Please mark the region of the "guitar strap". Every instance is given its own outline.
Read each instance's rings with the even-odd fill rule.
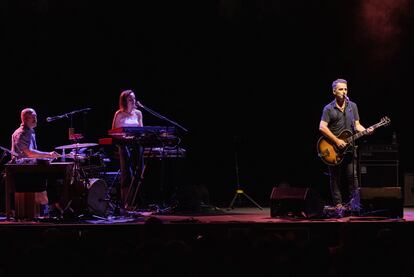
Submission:
[[[351,125],[350,123],[352,133],[351,137],[356,132],[354,116],[351,106],[350,102],[349,101],[346,103],[346,107],[343,114],[344,114],[345,127],[349,126],[348,121],[349,120],[351,120]],[[349,153],[354,153],[355,143],[354,139],[352,142],[351,140],[350,147],[344,152]]]
[[[348,111],[349,117],[351,120],[351,125],[352,133],[354,134],[356,130],[355,125],[355,120],[352,108],[350,102],[347,102],[347,106],[345,110],[345,126],[348,126],[348,116],[346,114]]]
[[[348,119],[351,119],[351,124],[352,135],[356,133],[355,120],[354,114],[351,105],[352,104],[348,101],[346,104],[347,106],[344,113],[345,117],[345,126],[348,126]],[[355,140],[352,140],[349,147],[347,152],[351,154],[353,154],[354,158],[356,158],[356,149]],[[349,115],[348,117],[346,114],[347,112]]]

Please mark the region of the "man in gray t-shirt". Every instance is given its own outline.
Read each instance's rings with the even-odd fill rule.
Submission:
[[[36,140],[34,128],[37,126],[37,115],[34,109],[30,108],[26,108],[21,111],[21,123],[19,128],[15,130],[12,136],[12,146],[11,150],[18,154],[18,158],[49,158],[53,159],[60,156],[56,151],[49,152],[45,152],[37,150]]]
[[[17,163],[24,158],[34,159],[41,158],[49,158],[51,160],[60,156],[57,152],[53,151],[49,152],[39,151],[37,148],[35,132],[34,128],[37,126],[37,115],[34,109],[30,108],[26,108],[21,111],[21,125],[16,129],[12,135],[12,144],[11,151],[18,155],[12,158],[11,163]],[[15,187],[16,191],[22,190],[23,191],[36,191],[37,193],[36,197],[38,202],[43,205],[50,204],[52,209],[61,211],[60,205],[58,203],[59,194],[58,190],[60,187],[56,177],[44,176],[36,176],[39,178],[34,178],[26,175],[27,178],[22,181],[24,182],[16,182]],[[41,184],[33,184],[37,182]],[[39,191],[39,189],[43,190],[47,191]]]
[[[348,148],[352,142],[346,142],[347,136],[341,136],[348,133],[352,135],[353,133],[365,131],[365,127],[361,125],[358,110],[356,103],[350,101],[347,95],[348,93],[347,81],[343,79],[337,79],[332,84],[332,91],[335,99],[324,107],[319,126],[319,130],[327,140],[332,144],[334,149],[344,150],[351,149],[352,145]],[[346,205],[351,204],[351,206],[359,206],[359,203],[354,203],[357,199],[358,180],[356,158],[356,154],[352,151],[346,152],[345,150],[343,160],[337,164],[328,164],[330,182],[330,186],[333,205],[338,209],[342,209]],[[346,182],[347,198],[341,192]],[[373,127],[367,129],[368,134],[373,132]]]

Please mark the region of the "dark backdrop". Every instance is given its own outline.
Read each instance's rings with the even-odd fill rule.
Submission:
[[[48,123],[46,117],[90,107],[90,113],[74,115],[73,124],[77,131],[84,134],[83,142],[95,142],[106,135],[117,107],[119,93],[124,89],[132,89],[144,105],[187,128],[189,132],[181,132],[182,144],[188,155],[185,160],[179,161],[180,174],[174,174],[172,182],[207,186],[213,203],[229,203],[237,185],[235,157],[236,151],[238,158],[239,183],[249,195],[262,204],[267,204],[272,188],[284,181],[296,186],[312,186],[326,194],[328,182],[324,166],[316,154],[316,142],[319,136],[318,126],[323,106],[332,100],[331,83],[336,77],[349,80],[349,97],[358,103],[362,124],[367,127],[378,122],[385,114],[391,118],[391,126],[377,130],[375,135],[362,138],[363,143],[390,143],[393,130],[397,133],[400,146],[401,173],[413,170],[411,159],[413,136],[411,130],[413,116],[411,112],[412,76],[410,68],[413,61],[413,3],[404,0],[350,1],[308,1],[304,0],[284,1],[246,1],[230,0],[208,1],[103,1],[82,0],[60,1],[37,0],[3,0],[1,4],[1,97],[2,101],[0,146],[10,148],[10,135],[19,124],[19,114],[22,108],[29,106],[37,110],[39,121],[37,129],[38,145],[43,150],[51,150],[56,146],[70,144],[66,133],[71,121],[64,119]],[[163,121],[144,111],[144,125],[171,125]],[[157,172],[158,166],[147,169]]]

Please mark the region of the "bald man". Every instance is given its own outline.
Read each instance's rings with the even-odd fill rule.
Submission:
[[[45,152],[37,150],[36,140],[34,128],[37,126],[37,115],[34,109],[30,108],[26,108],[21,111],[21,123],[19,128],[15,130],[12,136],[12,151],[18,154],[18,158],[49,158],[53,159],[59,157],[58,153],[54,151],[50,152]]]
[[[26,108],[21,111],[21,122],[20,127],[16,129],[12,135],[12,144],[11,151],[16,153],[18,156],[13,158],[12,163],[23,158],[46,158],[53,159],[60,156],[56,151],[47,152],[41,151],[37,149],[36,138],[34,129],[37,125],[37,115],[35,110],[31,108]],[[38,203],[43,205],[50,204],[50,209],[58,214],[62,212],[62,210],[58,202],[60,188],[55,178],[49,178],[45,175],[44,181],[46,185],[46,191],[36,193],[36,200]],[[30,187],[25,187],[24,190],[30,190]],[[24,184],[28,186],[32,184]],[[37,184],[33,184],[34,187]],[[30,181],[37,182],[32,180]]]

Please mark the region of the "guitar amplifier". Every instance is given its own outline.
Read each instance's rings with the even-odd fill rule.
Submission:
[[[363,145],[359,146],[359,171],[360,187],[388,187],[399,186],[399,172],[398,149],[398,144],[376,144],[374,145]]]
[[[360,163],[359,167],[360,185],[362,187],[395,187],[399,186],[399,166],[398,161],[393,161],[389,162],[380,162]]]
[[[360,145],[359,148],[359,157],[361,162],[382,161],[397,161],[398,159],[398,144],[378,144],[376,145]]]

